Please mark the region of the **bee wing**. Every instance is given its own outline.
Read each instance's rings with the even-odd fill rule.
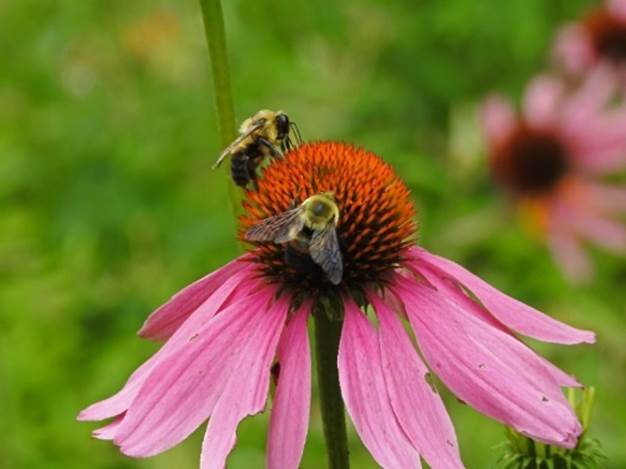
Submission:
[[[254,225],[247,230],[244,237],[247,241],[266,242],[270,241],[279,244],[285,243],[294,239],[304,226],[304,222],[301,216],[302,212],[302,207],[289,210],[277,215],[269,217]]]
[[[343,274],[343,265],[341,252],[338,239],[334,225],[330,224],[321,231],[314,232],[309,247],[309,252],[313,261],[323,269],[331,283],[337,285],[341,282]]]
[[[263,123],[258,123],[250,128],[249,130],[244,133],[240,134],[220,155],[215,163],[213,164],[212,169],[215,169],[220,166],[223,161],[228,155],[232,153],[235,148],[245,139],[263,127]]]

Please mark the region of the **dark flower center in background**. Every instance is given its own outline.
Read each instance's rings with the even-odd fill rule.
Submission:
[[[248,190],[243,204],[246,213],[241,218],[241,235],[254,224],[270,216],[279,214],[296,206],[311,196],[332,191],[340,213],[336,229],[343,259],[343,281],[337,288],[327,280],[323,270],[305,254],[301,255],[286,244],[256,243],[256,261],[261,264],[263,274],[269,281],[277,283],[292,291],[316,294],[335,291],[336,289],[359,290],[367,283],[384,281],[385,273],[396,266],[403,258],[403,251],[415,241],[416,225],[414,219],[415,213],[408,189],[389,165],[372,153],[345,143],[322,142],[305,144],[290,152],[282,159],[273,159],[258,182],[258,190]]]
[[[556,134],[521,128],[507,141],[492,158],[492,168],[495,178],[502,184],[515,193],[522,195],[545,195],[555,188],[558,183],[568,170],[567,150]]]
[[[604,9],[600,9],[593,13],[586,21],[586,27],[590,34],[594,48],[599,56],[617,65],[621,65],[626,64],[626,22],[617,18],[608,11]]]

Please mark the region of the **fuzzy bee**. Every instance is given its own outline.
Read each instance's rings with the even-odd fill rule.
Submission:
[[[291,149],[294,145],[289,135],[293,129],[296,143],[300,144],[302,140],[297,126],[288,117],[284,112],[280,111],[261,110],[244,121],[240,126],[239,135],[222,153],[212,168],[217,168],[227,156],[231,154],[231,174],[235,184],[244,188],[251,182],[256,182],[256,169],[267,156],[278,157],[283,153]]]
[[[247,241],[258,242],[273,242],[277,244],[286,244],[286,257],[296,254],[307,255],[322,269],[328,279],[332,284],[337,285],[341,283],[343,274],[343,262],[336,229],[339,218],[339,210],[332,193],[326,192],[308,198],[300,205],[277,215],[267,218],[249,228],[244,236]]]

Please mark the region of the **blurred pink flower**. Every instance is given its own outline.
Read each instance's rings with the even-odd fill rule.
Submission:
[[[622,102],[617,106],[613,101],[616,84],[607,68],[599,67],[573,92],[566,92],[564,83],[553,77],[541,76],[531,83],[525,94],[522,113],[516,115],[510,103],[497,95],[488,99],[483,108],[483,128],[487,140],[492,172],[495,180],[506,189],[522,210],[523,214],[529,216],[533,227],[544,234],[554,255],[569,276],[576,281],[588,278],[592,269],[581,245],[582,241],[589,241],[613,252],[624,253],[626,249],[626,228],[614,219],[626,211],[626,186],[603,182],[602,177],[626,168],[626,105]]]
[[[93,432],[96,438],[112,440],[127,456],[150,457],[177,445],[208,419],[202,450],[201,467],[222,469],[236,440],[236,428],[242,419],[265,409],[272,365],[276,361],[280,364],[267,441],[267,467],[279,469],[298,468],[302,456],[308,427],[311,395],[311,363],[307,323],[318,294],[333,294],[342,302],[344,319],[337,360],[342,395],[357,432],[377,463],[388,468],[419,468],[421,456],[434,468],[462,468],[455,431],[427,369],[404,327],[403,320],[409,323],[426,363],[460,399],[485,414],[543,442],[572,448],[582,428],[559,388],[580,386],[577,381],[538,355],[516,337],[516,332],[542,341],[567,344],[595,342],[594,334],[565,325],[503,294],[457,264],[402,241],[415,230],[412,205],[406,187],[385,163],[373,154],[345,144],[321,143],[303,145],[268,167],[256,193],[248,192],[250,220],[243,219],[244,228],[267,212],[313,186],[322,192],[338,181],[336,196],[342,219],[337,228],[344,258],[343,282],[338,287],[324,282],[314,273],[292,273],[278,245],[260,244],[252,251],[182,290],[148,318],[139,335],[167,342],[133,373],[119,393],[80,412],[79,420],[113,419],[108,425]],[[388,217],[384,226],[379,224],[382,215]],[[375,315],[377,326],[367,315]],[[372,306],[369,314],[363,302]]]
[[[577,75],[581,75],[587,73],[599,64],[609,64],[618,70],[626,80],[626,0],[607,0],[603,6],[592,11],[578,22],[568,24],[560,30],[555,41],[554,54],[557,61],[567,72]]]

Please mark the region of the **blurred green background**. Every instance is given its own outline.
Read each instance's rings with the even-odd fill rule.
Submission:
[[[127,459],[111,443],[92,440],[88,434],[98,425],[73,420],[81,408],[118,390],[131,371],[158,346],[134,336],[149,312],[188,282],[223,264],[237,254],[226,188],[226,171],[209,170],[219,150],[205,40],[197,1],[41,0],[0,1],[0,357],[0,468],[194,468],[199,464],[200,433],[166,454],[147,460]],[[381,1],[235,0],[226,2],[225,13],[237,113],[240,120],[263,107],[288,110],[308,139],[343,139],[364,145],[392,162],[410,186],[420,211],[421,243],[429,249],[459,261],[509,293],[577,326],[598,331],[598,345],[573,347],[537,346],[544,354],[597,389],[597,402],[591,432],[603,442],[611,468],[626,468],[626,350],[625,261],[594,251],[598,272],[595,282],[583,287],[568,286],[538,240],[529,239],[490,184],[476,131],[475,106],[488,91],[499,90],[518,97],[528,79],[546,65],[547,48],[556,27],[593,3],[580,0],[461,0]],[[504,440],[503,428],[445,394],[468,468],[491,468],[499,453],[493,447]],[[267,415],[244,421],[228,467],[246,468],[263,466]],[[326,466],[318,406],[315,402],[302,468]],[[376,467],[352,431],[351,442],[354,468]]]

